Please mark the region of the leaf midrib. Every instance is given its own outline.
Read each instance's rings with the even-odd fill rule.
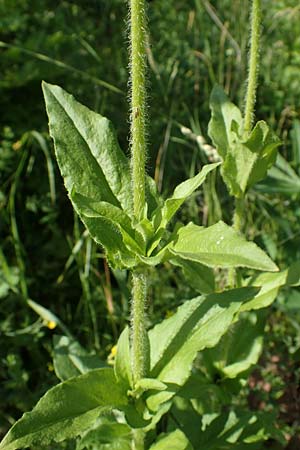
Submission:
[[[109,192],[108,192],[116,202],[115,206],[117,206],[121,209],[122,209],[121,205],[119,201],[112,191],[110,186],[102,169],[97,160],[90,149],[89,143],[87,141],[80,131],[77,127],[75,122],[66,109],[63,104],[55,94],[52,90],[47,87],[47,89],[63,111],[66,115],[72,124],[74,128],[78,134],[84,142],[89,150],[90,155],[93,159],[94,163],[100,171],[107,186],[106,186]],[[56,140],[54,136],[52,137]]]

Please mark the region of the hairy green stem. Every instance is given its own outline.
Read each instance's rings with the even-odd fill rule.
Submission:
[[[260,40],[261,18],[261,0],[253,0],[252,4],[251,21],[250,51],[249,62],[249,73],[247,85],[244,120],[244,131],[247,136],[250,133],[253,125],[257,85],[259,69]],[[235,197],[235,209],[233,219],[233,226],[236,231],[242,233],[243,231],[245,208],[245,197],[241,198]],[[235,269],[230,269],[228,273],[228,287],[235,287],[236,285],[237,274]]]
[[[146,209],[145,182],[146,136],[146,19],[145,0],[130,0],[130,41],[131,51],[130,56],[131,86],[131,153],[132,175],[133,207],[135,219],[139,221],[145,217]],[[146,330],[146,323],[145,307],[147,292],[147,275],[135,269],[132,274],[132,296],[131,319],[131,361],[134,383],[147,375],[149,357],[148,336]],[[133,437],[135,450],[144,450],[144,433],[140,430],[135,430]]]
[[[130,40],[131,50],[130,59],[131,81],[131,141],[132,163],[132,181],[133,195],[134,213],[137,220],[143,219],[145,209],[145,169],[146,147],[146,50],[146,21],[145,0],[130,0]]]
[[[132,173],[132,182],[134,213],[136,220],[141,220],[144,216],[146,208],[145,191],[145,168],[146,142],[145,131],[146,121],[145,117],[146,101],[146,21],[145,0],[130,0],[130,34],[131,52],[130,57],[131,79],[131,151]],[[147,291],[147,282],[145,273],[141,273],[135,270],[132,275],[132,299],[131,322],[131,351],[132,365],[134,381],[136,382],[146,374],[146,361],[147,357],[146,344],[145,311],[145,306]]]
[[[233,226],[236,231],[242,233],[243,231],[244,218],[245,208],[245,203],[244,198],[237,198],[236,196],[235,201],[235,209],[233,219]]]
[[[256,91],[258,78],[259,66],[259,56],[260,40],[261,18],[261,0],[253,0],[252,7],[251,30],[250,46],[249,69],[249,73],[247,87],[246,98],[245,111],[244,126],[244,130],[246,134],[250,133],[253,124],[254,114],[254,110],[256,98]]]
[[[134,271],[132,275],[132,293],[131,326],[131,349],[132,367],[134,382],[135,383],[139,380],[147,375],[149,358],[148,357],[148,345],[146,328],[145,323],[145,303],[147,292],[147,277],[145,273],[141,273]]]

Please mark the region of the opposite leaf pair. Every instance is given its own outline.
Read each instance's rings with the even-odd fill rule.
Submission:
[[[243,266],[259,270],[276,271],[276,267],[269,257],[253,243],[248,242],[222,221],[206,229],[192,224],[180,226],[171,234],[165,229],[184,201],[204,182],[207,175],[220,164],[211,164],[203,167],[200,173],[177,186],[172,196],[165,201],[158,195],[154,182],[151,178],[147,176],[147,210],[142,220],[138,223],[133,214],[130,169],[129,161],[119,147],[115,133],[109,121],[80,104],[69,94],[59,87],[43,83],[43,87],[49,119],[50,131],[54,141],[57,160],[69,195],[74,207],[95,241],[103,246],[110,264],[117,268],[132,268],[155,265],[167,260],[183,268],[187,275],[196,268],[199,278],[203,280],[203,292],[211,292],[214,287],[213,281],[206,284],[205,279],[213,280],[212,267],[230,268]]]
[[[281,143],[279,139],[264,121],[257,122],[250,134],[245,134],[242,115],[239,109],[228,98],[220,86],[216,86],[212,91],[210,103],[212,114],[208,132],[212,140],[224,162],[221,170],[224,181],[228,188],[231,195],[240,198],[244,196],[246,191],[256,183],[265,177],[269,168],[275,163],[277,152],[277,148]]]

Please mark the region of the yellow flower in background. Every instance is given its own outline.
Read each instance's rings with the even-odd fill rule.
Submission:
[[[22,146],[22,142],[20,140],[16,141],[15,143],[13,143],[12,147],[14,151],[16,151],[20,150],[20,149]]]
[[[52,330],[56,328],[57,324],[55,321],[48,321],[46,324],[49,329]]]
[[[114,363],[115,358],[117,351],[117,345],[114,345],[111,349],[110,354],[108,356],[107,360],[108,364],[113,365]]]

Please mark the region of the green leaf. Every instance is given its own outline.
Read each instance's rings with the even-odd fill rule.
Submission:
[[[55,150],[58,163],[68,193],[75,209],[80,216],[93,238],[104,247],[111,264],[116,268],[132,267],[135,263],[134,254],[127,247],[127,241],[123,234],[127,231],[123,227],[126,214],[132,215],[131,179],[129,162],[119,147],[115,133],[110,122],[105,118],[93,112],[79,103],[69,94],[59,87],[43,83],[43,88],[49,120],[50,133],[54,141]],[[136,252],[139,246],[129,233],[127,237]],[[97,217],[88,213],[92,207],[98,211]],[[137,242],[141,242],[141,237],[136,232]],[[117,223],[119,218],[123,224]]]
[[[260,290],[253,299],[243,305],[241,309],[243,311],[249,311],[264,308],[272,304],[276,298],[280,288],[284,286],[300,286],[300,261],[293,263],[288,269],[277,273],[265,273],[259,274],[247,280],[246,284],[249,286],[261,286]]]
[[[105,118],[77,102],[73,97],[58,86],[43,83],[43,89],[49,121],[50,133],[54,141],[55,150],[58,163],[67,191],[75,209],[93,238],[96,242],[104,247],[111,265],[115,268],[131,268],[137,264],[136,254],[145,255],[147,242],[152,239],[153,230],[151,222],[145,217],[145,221],[149,221],[150,227],[145,229],[145,224],[133,226],[131,222],[132,212],[131,174],[129,161],[119,147],[115,133],[110,122]],[[162,201],[158,194],[154,180],[147,176],[146,181],[146,192],[148,212],[150,216],[160,205]]]
[[[184,275],[187,280],[188,284],[199,293],[206,294],[211,293],[215,291],[215,280],[214,273],[212,269],[197,262],[193,261],[186,260],[182,258],[175,258],[170,260],[173,265],[181,267]]]
[[[119,382],[123,383],[128,388],[133,386],[133,378],[131,368],[130,346],[129,339],[129,328],[127,325],[122,332],[119,338],[117,345],[117,351],[115,361],[114,369],[116,378]]]
[[[119,409],[126,408],[128,403],[126,394],[116,382],[113,370],[108,368],[94,370],[80,376],[61,383],[48,391],[39,401],[32,411],[24,414],[20,420],[16,422],[4,438],[0,445],[1,450],[12,450],[29,447],[35,445],[42,449],[53,441],[60,442],[66,439],[75,437],[91,427],[99,415],[113,408]]]
[[[264,323],[264,319],[256,314],[252,313],[242,318],[237,322],[231,325],[228,331],[214,348],[208,349],[202,355],[205,361],[225,378],[234,378],[249,369],[252,365],[256,364],[261,354],[263,346]]]
[[[163,391],[167,389],[168,387],[166,384],[156,379],[150,378],[142,378],[136,382],[134,390],[132,393],[133,396],[137,398],[141,396],[143,393],[151,390],[158,391]]]
[[[147,253],[148,255],[153,254],[150,256],[146,256],[138,255],[138,257],[141,261],[141,262],[150,266],[155,266],[161,263],[169,260],[173,257],[169,250],[173,245],[174,239],[176,239],[178,229],[182,226],[180,223],[176,223],[174,229],[171,233],[166,230],[161,229],[162,233],[159,237],[156,235],[155,239],[150,246],[150,250],[148,247]],[[164,242],[152,253],[152,251],[157,244],[164,233]]]
[[[267,255],[255,243],[246,241],[244,237],[220,220],[218,223],[206,228],[190,223],[186,226],[179,229],[177,241],[170,250],[176,256],[188,260],[195,261],[211,267],[229,268],[238,267],[246,267],[258,270],[271,271],[278,271],[277,267]]]
[[[244,147],[251,151],[253,160],[253,163],[249,164],[249,175],[247,185],[248,189],[260,180],[264,179],[269,168],[272,167],[276,160],[277,154],[277,149],[281,144],[280,140],[264,121],[257,122],[248,139],[243,143]]]
[[[121,236],[123,241],[122,246],[126,245],[127,249],[124,252],[132,251],[132,257],[136,251],[136,253],[142,253],[144,245],[143,237],[138,231],[133,229],[130,217],[121,209],[109,203],[96,201],[91,198],[72,192],[70,197],[76,210],[87,227],[91,223],[91,219],[98,220],[105,224],[109,221],[112,225],[112,230],[114,233],[115,247],[117,242],[119,243]],[[91,227],[91,231],[95,229],[96,233],[93,237],[95,241],[105,246],[102,242],[106,239],[106,235],[100,232],[97,233],[97,227]],[[101,231],[101,227],[99,227],[99,231]],[[110,249],[112,244],[110,243]]]
[[[169,386],[169,390],[148,396],[147,404],[150,409],[156,411],[160,404],[170,399],[174,394],[186,381],[189,377],[194,359],[199,351],[216,345],[224,333],[228,330],[243,302],[252,299],[257,290],[249,289],[238,289],[218,294],[213,294],[202,296],[186,302],[180,306],[175,314],[162,322],[149,331],[151,358],[151,367],[150,374],[151,378],[156,378]]]
[[[106,256],[112,268],[117,269],[126,269],[134,267],[136,263],[136,256],[125,244],[122,236],[113,222],[103,217],[94,217],[82,216],[81,218],[86,227],[91,235],[97,243],[102,245],[106,252]]]
[[[186,437],[183,432],[179,430],[176,430],[172,432],[167,434],[166,434],[159,438],[158,442],[157,442],[151,446],[149,450],[191,450],[193,449],[191,445]]]
[[[57,336],[56,334],[53,338],[54,347],[53,349],[54,353],[53,358],[55,372],[58,378],[62,381],[64,381],[68,379],[88,372],[93,369],[106,367],[106,365],[98,356],[89,354],[78,342],[66,336]]]
[[[127,212],[132,212],[131,180],[129,162],[120,148],[114,131],[110,121],[77,102],[74,98],[60,87],[43,82],[43,89],[49,121],[50,133],[54,141],[57,160],[69,194],[74,190],[82,195],[92,198],[96,201],[104,201],[121,207]]]
[[[197,175],[183,182],[176,187],[172,196],[163,202],[161,204],[154,212],[152,219],[153,227],[155,233],[148,246],[147,255],[150,256],[155,248],[157,247],[165,231],[168,224],[177,211],[188,197],[205,181],[207,175],[221,163],[215,163],[213,164],[205,165]]]
[[[132,430],[128,425],[120,423],[105,423],[100,425],[95,429],[88,431],[86,435],[81,439],[76,449],[77,450],[131,450],[132,448],[131,444],[132,440]]]
[[[161,391],[166,389],[167,387],[165,384],[160,381],[156,379],[148,378],[143,378],[136,382],[136,388],[141,389],[144,391],[149,390],[156,390]]]
[[[28,298],[27,303],[44,321],[49,324],[50,323],[55,326],[58,325],[63,331],[70,339],[73,339],[73,337],[64,323],[53,313],[48,309]]]
[[[233,130],[232,133],[235,137],[233,143],[229,149],[221,171],[223,178],[229,189],[231,194],[238,197],[243,197],[247,189],[251,187],[257,182],[263,179],[266,175],[268,170],[275,162],[276,158],[277,148],[280,144],[280,142],[276,135],[271,131],[265,122],[261,121],[256,124],[249,137],[245,139]]]
[[[207,175],[218,166],[221,164],[219,163],[215,163],[213,164],[205,165],[200,172],[195,176],[183,182],[176,187],[172,196],[165,201],[161,209],[155,212],[153,220],[156,225],[156,229],[165,228],[170,221],[174,215],[184,202],[205,180]]]
[[[229,148],[233,146],[235,137],[232,133],[232,128],[237,126],[240,128],[242,125],[242,115],[237,106],[230,102],[226,94],[220,86],[216,85],[213,89],[210,99],[210,107],[212,113],[208,128],[208,133],[217,149],[218,152],[224,161],[225,161]]]
[[[163,200],[161,196],[159,195],[155,181],[149,176],[146,176],[146,195],[147,207],[148,211],[147,212],[149,217],[151,218],[155,210],[163,204]]]
[[[256,183],[265,177],[269,168],[275,163],[277,148],[281,143],[279,139],[264,121],[259,121],[255,126],[249,136],[245,136],[243,130],[243,123],[241,114],[237,107],[231,102],[221,88],[217,86],[212,91],[210,104],[212,112],[212,116],[209,126],[209,134],[212,140],[224,162],[221,169],[222,176],[231,194],[237,197],[243,197],[246,191]]]

